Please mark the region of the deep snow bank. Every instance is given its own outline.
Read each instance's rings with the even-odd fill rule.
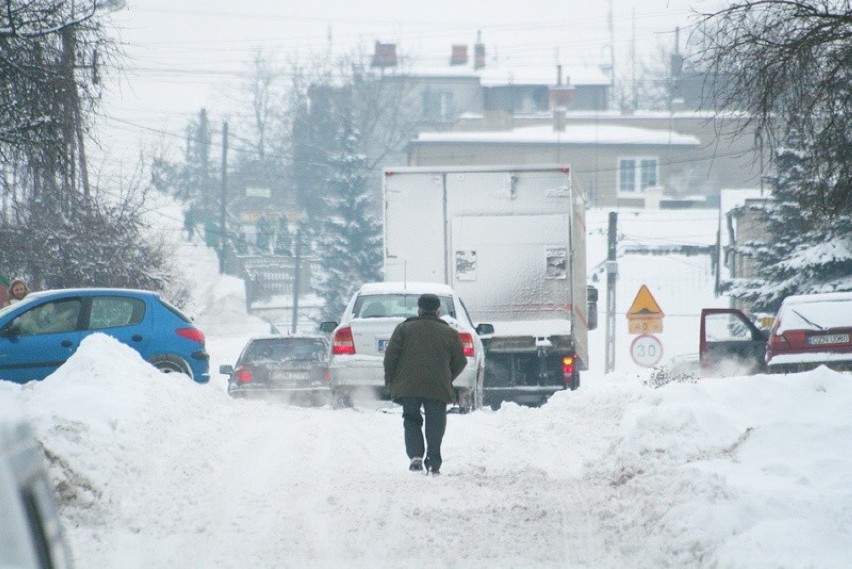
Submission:
[[[160,375],[132,350],[101,334],[88,338],[65,366],[41,383],[0,385],[0,401],[30,417],[52,465],[78,566],[132,567],[231,566],[393,567],[426,562],[445,567],[670,567],[691,566],[756,567],[844,567],[852,555],[852,457],[852,382],[849,375],[822,369],[798,375],[711,379],[650,389],[634,376],[587,377],[580,391],[559,393],[538,410],[507,404],[500,410],[450,416],[444,448],[445,474],[439,481],[407,473],[398,408],[342,410],[301,408],[232,400],[213,385],[200,386],[179,375]]]

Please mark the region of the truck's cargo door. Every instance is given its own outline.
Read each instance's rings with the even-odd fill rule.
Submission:
[[[386,174],[384,182],[385,281],[420,281],[450,284],[445,254],[447,228],[445,223],[446,213],[443,176],[431,173]]]
[[[569,239],[569,214],[481,215],[457,216],[452,219],[451,242],[451,285],[465,301],[476,321],[509,320],[526,320],[570,318],[570,292],[571,282]]]

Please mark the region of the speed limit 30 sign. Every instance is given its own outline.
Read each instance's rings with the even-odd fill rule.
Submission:
[[[630,348],[631,357],[637,365],[645,367],[653,367],[661,361],[663,353],[663,346],[659,339],[655,336],[648,334],[643,334],[636,337],[632,342]]]

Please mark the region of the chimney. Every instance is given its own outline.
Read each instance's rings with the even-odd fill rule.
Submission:
[[[474,69],[477,70],[484,68],[486,63],[485,60],[485,45],[481,41],[481,31],[477,31],[477,42],[474,47]]]
[[[467,65],[468,61],[468,45],[452,44],[452,50],[450,62],[451,66]]]
[[[396,45],[391,43],[386,44],[376,41],[371,67],[377,68],[395,67],[398,62],[397,60]]]
[[[557,81],[555,86],[550,87],[549,92],[549,102],[551,111],[562,110],[563,122],[565,112],[572,104],[575,92],[574,87],[570,85],[570,79],[566,77],[565,83],[563,85],[562,76],[562,66],[557,64]],[[563,128],[557,130],[565,130]]]

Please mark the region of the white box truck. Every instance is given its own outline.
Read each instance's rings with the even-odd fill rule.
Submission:
[[[531,405],[543,404],[555,391],[579,387],[579,372],[588,368],[588,330],[596,325],[596,291],[586,287],[585,196],[572,182],[570,166],[492,166],[488,167],[402,167],[385,169],[383,179],[384,221],[384,278],[388,281],[417,281],[440,282],[450,285],[464,302],[473,321],[484,325],[478,327],[486,348],[485,403],[497,408],[504,400]]]

